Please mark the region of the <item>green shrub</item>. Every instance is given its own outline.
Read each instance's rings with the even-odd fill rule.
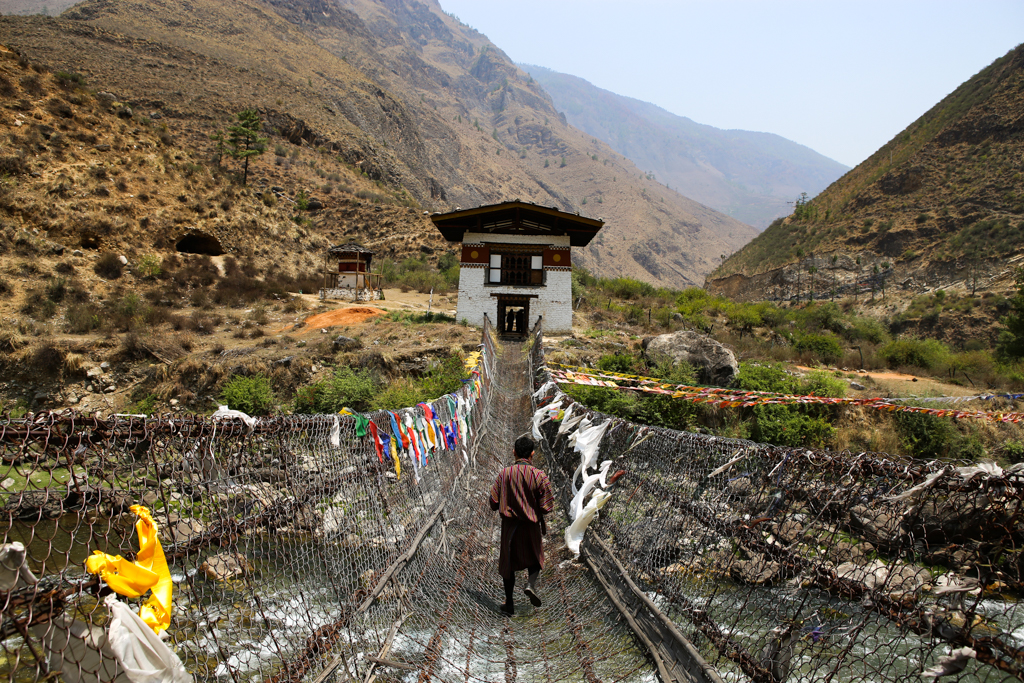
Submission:
[[[153,254],[147,254],[141,257],[135,269],[137,275],[143,279],[150,280],[157,278],[161,274],[160,261],[159,257]]]
[[[379,382],[369,370],[365,369],[354,370],[348,367],[339,367],[330,378],[301,388],[297,391],[294,403],[294,412],[308,414],[335,413],[346,407],[359,412],[366,412],[379,388]]]
[[[232,409],[239,410],[250,415],[268,415],[276,401],[269,378],[261,374],[256,374],[251,376],[235,375],[222,389],[220,399],[222,403]]]
[[[883,359],[890,368],[897,368],[905,366],[911,366],[926,369],[934,369],[946,362],[949,356],[949,350],[942,342],[932,339],[901,339],[889,342],[879,349],[878,356]]]
[[[616,353],[602,356],[598,361],[597,365],[600,370],[608,372],[634,374],[638,373],[635,367],[636,361],[635,357],[628,355]]]
[[[392,410],[416,405],[417,403],[432,401],[461,387],[465,372],[462,358],[458,355],[452,355],[435,362],[423,377],[418,379],[404,377],[393,382],[375,396],[371,404],[371,408]]]
[[[809,446],[822,447],[827,445],[834,439],[836,428],[824,419],[804,412],[798,407],[788,406],[757,406],[751,409],[754,417],[749,433],[749,438],[758,442],[782,446]]]
[[[901,443],[909,455],[920,458],[946,458],[975,461],[985,456],[986,452],[978,437],[972,434],[962,434],[948,418],[938,417],[926,413],[908,412],[895,412],[894,419]]]
[[[793,347],[799,352],[807,352],[825,364],[834,364],[842,358],[843,350],[837,338],[830,334],[816,334],[812,333],[801,336]]]

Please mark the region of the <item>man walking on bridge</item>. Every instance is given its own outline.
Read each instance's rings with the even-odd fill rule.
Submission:
[[[553,493],[549,479],[543,471],[533,466],[534,443],[529,436],[518,437],[514,445],[515,462],[501,471],[491,489],[490,498],[491,509],[499,512],[502,521],[499,560],[499,573],[503,580],[506,599],[500,610],[507,615],[514,615],[513,593],[515,585],[515,572],[526,569],[528,573],[528,583],[524,592],[534,606],[543,604],[536,592],[536,583],[544,561],[542,535],[547,533],[544,516],[553,512]]]

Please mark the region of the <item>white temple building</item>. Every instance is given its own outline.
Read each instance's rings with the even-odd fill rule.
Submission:
[[[457,319],[478,327],[483,326],[485,313],[501,335],[525,336],[541,317],[546,334],[569,334],[572,329],[571,247],[586,247],[603,226],[603,221],[525,202],[514,201],[431,216],[433,223],[450,243],[462,243]]]

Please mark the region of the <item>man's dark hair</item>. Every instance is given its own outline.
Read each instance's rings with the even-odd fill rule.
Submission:
[[[534,441],[529,437],[524,435],[519,437],[514,444],[514,454],[517,459],[526,458],[530,457],[534,449]]]

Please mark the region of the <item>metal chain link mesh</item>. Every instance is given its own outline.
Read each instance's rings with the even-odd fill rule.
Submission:
[[[468,437],[452,450],[439,449],[417,473],[404,458],[400,477],[389,459],[379,460],[372,438],[356,435],[357,419],[330,415],[266,419],[254,426],[202,417],[104,420],[64,412],[0,418],[0,681],[113,681],[121,671],[103,645],[110,617],[102,599],[109,590],[82,564],[96,550],[133,559],[139,548],[130,505],[145,504],[154,512],[175,586],[174,613],[166,641],[196,681],[653,681],[657,674],[588,568],[567,550],[561,533],[568,523],[562,510],[552,516],[539,592],[545,605],[534,609],[518,592],[515,618],[501,616],[503,596],[497,566],[499,525],[486,496],[499,469],[510,462],[513,439],[528,430],[535,402],[571,401],[547,381],[539,329],[528,343],[498,345],[487,327],[478,387],[468,383],[459,393],[471,403]],[[600,442],[599,458],[626,472],[586,534],[605,540],[635,582],[671,617],[726,680],[911,681],[936,665],[962,681],[1022,679],[1024,618],[1016,603],[1024,582],[1019,566],[1023,485],[1016,469],[970,470],[967,463],[927,463],[889,456],[790,449],[648,427],[591,413],[596,422],[615,420]],[[570,480],[580,460],[555,421],[541,427],[545,468],[565,509],[571,497]],[[15,542],[23,544],[35,584],[20,574]],[[450,401],[432,404],[442,424],[456,417]],[[367,414],[383,433],[391,434],[389,413]]]
[[[1024,531],[1024,468],[976,467],[974,463],[927,462],[877,453],[851,453],[780,447],[645,426],[592,412],[576,404],[598,424],[611,419],[595,461],[613,460],[612,470],[626,470],[599,519],[589,527],[611,547],[630,573],[727,680],[778,681],[919,681],[941,671],[951,680],[990,681],[1024,679],[1024,612],[1017,603],[1022,590],[1021,542]],[[542,428],[553,455],[549,475],[564,492],[581,458],[556,432],[559,422],[551,422]],[[560,400],[563,409],[575,402],[549,382],[538,342],[536,383],[544,400]]]

